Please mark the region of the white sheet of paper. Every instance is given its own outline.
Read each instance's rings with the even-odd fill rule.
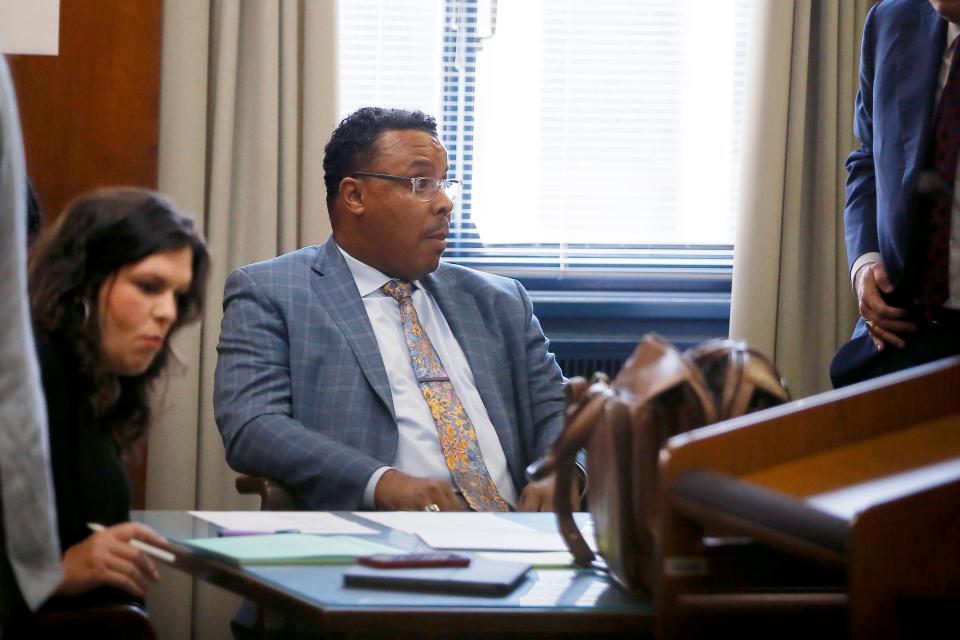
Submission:
[[[28,54],[57,55],[59,47],[59,24],[60,4],[59,0],[3,0],[0,4],[0,54]]]
[[[480,551],[475,554],[479,557],[493,560],[525,563],[537,568],[567,568],[572,566],[574,561],[573,556],[567,551],[529,552],[495,551]]]
[[[566,551],[567,547],[559,532],[544,532],[540,531],[522,532],[494,532],[471,530],[448,531],[442,530],[435,530],[418,533],[422,540],[432,547],[438,549],[477,550],[495,550],[533,552],[546,551]],[[585,537],[589,546],[595,550],[592,538]]]
[[[277,511],[189,511],[190,515],[222,527],[233,530],[271,533],[277,531],[295,530],[302,533],[319,534],[335,534],[352,535],[375,534],[377,531],[330,513],[322,512],[294,511],[285,512]]]
[[[546,551],[566,551],[567,547],[557,530],[544,532],[490,513],[463,512],[459,513],[393,512],[354,512],[357,516],[374,521],[383,525],[417,535],[431,547],[439,549],[521,551],[527,552]],[[589,531],[584,531],[588,543],[593,549],[593,537]]]
[[[353,512],[356,516],[376,522],[382,525],[409,533],[419,535],[424,531],[449,530],[460,531],[464,529],[470,529],[487,532],[514,532],[523,533],[536,531],[536,529],[498,516],[492,513],[462,512],[445,512],[397,511],[395,512]]]

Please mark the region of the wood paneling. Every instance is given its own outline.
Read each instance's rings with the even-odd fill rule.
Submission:
[[[8,56],[18,96],[29,177],[36,189],[46,223],[53,222],[70,200],[88,190],[108,185],[133,185],[156,189],[157,179],[162,13],[162,0],[66,0],[61,2],[59,56]],[[133,490],[133,508],[143,508],[146,471],[145,441],[127,462]]]
[[[9,56],[18,96],[29,172],[48,222],[55,218],[72,198],[94,187],[123,184],[156,188],[157,168],[162,12],[161,0],[139,0],[121,3],[111,0],[68,0],[61,3],[60,26],[60,52],[58,56]]]

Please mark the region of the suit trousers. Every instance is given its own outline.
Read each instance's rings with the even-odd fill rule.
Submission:
[[[916,334],[905,336],[906,345],[901,349],[888,344],[881,352],[876,348],[868,333],[851,340],[842,346],[834,356],[830,369],[831,380],[835,388],[844,386],[882,375],[902,370],[950,356],[960,354],[960,326],[953,325],[924,323],[919,325]]]

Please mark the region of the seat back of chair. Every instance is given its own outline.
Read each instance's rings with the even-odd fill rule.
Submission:
[[[156,633],[144,609],[133,603],[109,605],[84,609],[42,612],[33,617],[29,631],[17,631],[7,630],[11,638],[96,638],[100,640],[156,640]]]
[[[291,511],[297,509],[296,501],[288,488],[277,481],[264,477],[243,475],[236,478],[235,485],[238,493],[245,495],[259,495],[261,502],[260,511]]]

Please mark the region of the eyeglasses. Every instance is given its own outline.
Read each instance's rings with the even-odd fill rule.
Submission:
[[[458,198],[462,190],[462,181],[458,179],[440,179],[425,177],[411,177],[369,172],[354,172],[351,177],[363,176],[410,183],[412,195],[420,201],[429,202],[435,198],[441,189],[452,203]]]

